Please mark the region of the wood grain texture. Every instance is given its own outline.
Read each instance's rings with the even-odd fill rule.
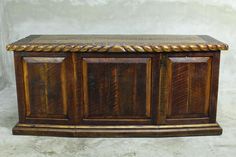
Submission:
[[[66,80],[65,79],[65,72],[64,57],[51,58],[49,57],[23,57],[24,80],[25,84],[26,102],[26,115],[30,117],[46,117],[49,115],[53,115],[59,118],[65,118],[67,111],[67,99],[65,85]],[[33,103],[35,105],[29,105]],[[62,92],[55,92],[60,91]]]
[[[70,71],[73,70],[71,62],[72,58],[68,55],[60,55],[55,57],[45,56],[32,56],[27,53],[25,53],[15,57],[21,62],[19,69],[22,69],[22,77],[18,79],[23,81],[23,86],[24,100],[22,103],[25,104],[23,108],[24,109],[23,116],[26,121],[34,121],[37,123],[46,123],[50,121],[57,123],[66,123],[64,124],[72,123],[73,119],[72,116],[73,112],[69,111],[73,108],[71,82],[70,82],[73,77],[73,73],[66,74]]]
[[[181,115],[190,116],[195,116],[192,114],[202,114],[208,117],[209,101],[209,95],[210,91],[209,87],[211,74],[211,58],[209,57],[170,57],[168,61],[169,74],[170,80],[169,84],[170,88],[169,106],[169,111],[168,115],[169,117]]]
[[[151,58],[83,58],[83,78],[84,100],[85,118],[88,119],[92,118],[103,119],[124,119],[124,123],[130,118],[150,118],[151,102]]]
[[[212,86],[213,87],[217,88],[218,84],[213,83],[214,79],[213,74],[217,73],[216,69],[214,68],[215,64],[219,65],[219,62],[215,62],[215,58],[213,54],[209,53],[204,55],[200,53],[195,53],[186,55],[181,54],[177,55],[172,55],[164,56],[164,63],[162,67],[161,73],[162,77],[162,83],[160,99],[160,105],[166,104],[162,113],[162,123],[174,124],[187,123],[207,123],[211,121],[215,122],[212,118],[212,113],[211,108],[217,104],[211,102],[212,95],[215,91],[211,90]]]

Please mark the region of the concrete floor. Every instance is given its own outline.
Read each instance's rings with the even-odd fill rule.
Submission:
[[[142,157],[155,157],[159,156],[164,157],[176,157],[180,156],[183,157],[187,156],[196,157],[212,157],[210,156],[219,157],[236,157],[236,104],[234,99],[236,96],[236,92],[220,92],[219,97],[218,117],[218,121],[223,128],[223,135],[219,136],[184,137],[172,138],[69,138],[26,136],[13,136],[11,130],[17,121],[17,108],[15,87],[8,87],[1,91],[0,92],[0,157],[11,157],[15,156],[20,157],[72,157],[78,156],[87,157],[135,157],[133,156]]]

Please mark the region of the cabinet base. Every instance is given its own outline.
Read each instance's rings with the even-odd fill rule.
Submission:
[[[12,130],[14,135],[32,135],[49,136],[72,137],[165,137],[184,136],[188,136],[211,135],[222,135],[222,129],[217,123],[205,124],[178,125],[164,125],[156,126],[152,125],[138,126],[89,126],[61,125],[57,125],[35,124],[22,124],[18,123]]]

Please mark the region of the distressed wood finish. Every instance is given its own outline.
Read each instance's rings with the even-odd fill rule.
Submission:
[[[219,80],[215,81],[215,76],[219,74],[217,69],[219,65],[215,65],[215,62],[219,61],[219,52],[215,52],[214,54],[210,53],[200,54],[202,53],[196,53],[184,55],[185,54],[166,55],[164,56],[162,70],[161,69],[163,83],[160,84],[163,88],[161,95],[160,93],[162,99],[161,103],[167,104],[163,108],[164,115],[163,123],[172,124],[189,123],[189,121],[197,123],[202,123],[215,122],[215,116],[211,115],[215,113],[215,108],[213,112],[212,111],[217,102],[212,102],[211,98],[217,99],[216,91],[211,89],[218,89],[218,81]]]
[[[23,111],[19,113],[22,122],[31,123],[44,123],[73,124],[74,118],[73,119],[74,114],[73,112],[74,108],[73,101],[73,93],[72,89],[74,76],[73,71],[72,56],[68,54],[59,54],[55,56],[44,54],[43,56],[39,54],[25,53],[15,54],[15,61],[17,61],[15,65],[18,90],[19,96],[18,95],[19,111],[23,108]],[[18,82],[19,82],[24,86],[20,86]]]
[[[171,53],[164,52],[152,53],[148,46],[142,45],[140,40],[141,36],[138,36],[140,49],[145,49],[144,53],[122,53],[117,46],[114,51],[107,53],[99,53],[100,48],[97,44],[97,50],[89,51],[89,45],[83,45],[83,53],[67,51],[59,52],[54,51],[44,52],[40,51],[34,52],[28,47],[27,52],[23,50],[14,52],[16,77],[18,100],[19,122],[13,129],[13,134],[79,137],[145,137],[180,136],[203,135],[220,135],[222,131],[216,120],[220,51],[215,49],[208,49],[188,52],[182,50],[175,52],[173,48],[175,44],[170,46]],[[127,50],[133,48],[126,45],[133,43],[138,43],[134,37],[127,38],[132,41],[124,42],[124,49]],[[15,44],[30,44],[32,36]],[[159,39],[157,46],[166,47],[160,44],[161,39],[165,40],[165,36],[160,38],[151,36],[150,39]],[[109,43],[108,39],[116,41],[119,38],[113,38],[109,36],[103,40]],[[66,36],[60,36],[60,43],[63,38],[63,44],[67,44]],[[83,36],[84,39],[93,41],[93,36]],[[211,38],[211,44],[218,44],[221,42],[214,40]],[[144,37],[144,43],[147,42],[147,37]],[[74,40],[80,40],[78,35]],[[183,36],[176,38],[184,40]],[[101,37],[95,37],[97,41]],[[156,44],[152,41],[153,46]],[[96,47],[96,43],[92,44]]]
[[[147,121],[144,119],[150,119],[151,117],[150,113],[151,107],[151,59],[149,58],[82,58],[83,65],[82,70],[83,75],[84,103],[84,116],[87,122],[93,119],[97,119],[97,123],[102,120],[103,123],[107,119],[110,123],[113,119],[113,123],[114,125],[118,119],[120,122],[127,123],[128,120],[134,118],[138,118],[137,121],[133,121],[134,125],[135,124],[139,123],[139,120]]]

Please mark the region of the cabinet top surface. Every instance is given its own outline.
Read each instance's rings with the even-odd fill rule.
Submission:
[[[7,50],[16,52],[20,51],[35,52],[165,52],[202,51],[213,51],[226,50],[228,49],[228,45],[217,40],[209,36],[205,35],[31,35],[27,37],[17,41],[11,44],[7,45]]]

